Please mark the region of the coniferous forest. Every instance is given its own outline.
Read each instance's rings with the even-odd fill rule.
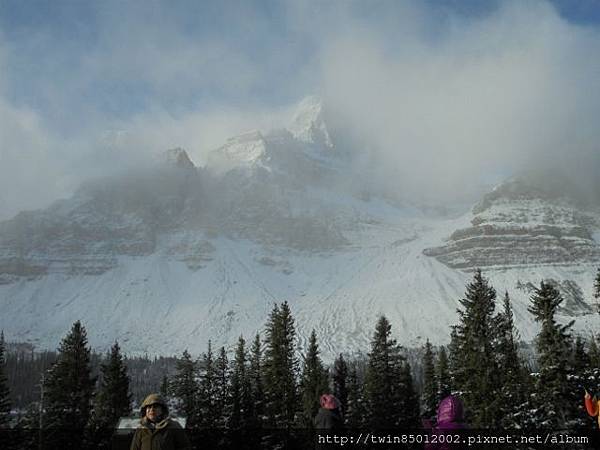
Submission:
[[[563,301],[559,290],[542,280],[531,297],[528,309],[540,326],[531,355],[527,354],[514,325],[510,293],[499,294],[478,269],[459,303],[457,323],[449,330],[450,344],[436,348],[428,340],[422,349],[404,349],[394,338],[393,325],[383,315],[374,323],[370,347],[357,359],[341,353],[330,366],[320,356],[318,335],[313,331],[303,353],[297,351],[296,324],[289,303],[274,304],[262,335],[240,337],[232,352],[207,344],[206,351],[196,358],[187,351],[175,357],[125,357],[117,341],[106,356],[91,352],[84,324],[75,322],[58,346],[57,352],[36,353],[30,345],[7,345],[3,332],[0,340],[0,448],[29,449],[92,449],[127,448],[130,437],[125,429],[120,443],[113,435],[120,417],[139,414],[140,401],[149,393],[160,392],[169,402],[170,415],[184,418],[194,448],[232,448],[239,449],[314,448],[313,422],[322,393],[333,393],[340,401],[345,429],[370,431],[417,430],[427,432],[423,424],[434,419],[439,401],[451,393],[459,397],[464,404],[466,425],[471,429],[502,430],[541,430],[593,434],[598,428],[597,421],[587,415],[582,401],[585,390],[600,396],[600,335],[574,336],[570,324],[559,323],[555,316]],[[600,269],[593,294],[600,301]],[[523,445],[510,448],[546,448]],[[573,445],[564,448],[593,448]]]

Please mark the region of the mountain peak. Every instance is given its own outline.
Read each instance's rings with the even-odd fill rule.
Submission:
[[[323,107],[323,102],[319,97],[312,95],[306,97],[299,103],[297,107],[291,123],[288,128],[294,137],[299,140],[311,144],[316,144],[321,145],[327,148],[332,148],[333,146],[327,127],[324,120]]]
[[[177,147],[179,148],[175,148],[167,150],[161,155],[164,162],[171,166],[178,168],[185,168],[183,169],[195,168],[195,166],[184,149]]]
[[[212,168],[219,172],[225,172],[235,167],[244,166],[251,166],[258,162],[262,158],[266,151],[266,144],[263,136],[258,130],[254,130],[228,139],[225,145],[209,153],[208,157],[207,166]]]

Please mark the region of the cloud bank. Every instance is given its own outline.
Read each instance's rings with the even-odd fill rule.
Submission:
[[[70,195],[82,180],[141,163],[158,151],[179,146],[186,148],[196,163],[202,164],[207,152],[221,145],[230,136],[256,128],[264,130],[285,125],[291,106],[309,93],[321,94],[343,133],[344,126],[386,187],[413,195],[451,200],[464,197],[486,181],[530,167],[561,166],[575,179],[585,179],[598,168],[600,95],[600,29],[598,24],[570,22],[547,1],[498,2],[483,11],[455,10],[443,2],[217,2],[180,2],[176,7],[165,2],[116,2],[106,1],[70,8],[58,1],[44,7],[61,11],[37,11],[42,5],[26,5],[19,16],[0,19],[0,220],[21,210],[42,207],[55,198]]]

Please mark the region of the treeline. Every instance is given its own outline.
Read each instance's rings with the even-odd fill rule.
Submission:
[[[420,391],[415,388],[416,375],[408,362],[406,352],[392,337],[392,326],[384,315],[377,320],[366,359],[350,362],[340,354],[330,369],[321,360],[317,336],[313,329],[305,354],[297,354],[295,322],[287,302],[275,305],[268,318],[263,339],[258,335],[249,343],[241,336],[232,355],[224,347],[214,350],[210,341],[205,353],[195,360],[186,350],[177,360],[171,377],[165,359],[159,383],[156,373],[145,394],[158,389],[169,400],[171,412],[187,417],[187,428],[195,432],[208,431],[197,444],[205,447],[262,448],[288,447],[290,436],[299,430],[310,430],[322,393],[331,392],[341,401],[346,427],[372,430],[411,429],[420,428],[421,418],[434,416],[439,400],[451,393],[459,395],[465,404],[467,424],[474,428],[584,430],[598,426],[585,413],[582,403],[584,388],[591,392],[600,392],[600,353],[595,335],[585,339],[571,335],[572,323],[561,324],[556,321],[556,314],[563,300],[557,288],[543,281],[530,298],[529,312],[541,326],[535,341],[536,359],[535,372],[519,351],[510,297],[507,292],[498,301],[496,291],[478,269],[467,286],[458,311],[458,323],[450,329],[450,345],[435,349],[427,342],[423,351]],[[13,428],[22,432],[19,448],[108,448],[110,435],[119,417],[132,413],[131,371],[116,342],[95,373],[84,327],[77,321],[63,340],[51,366],[42,372],[41,394]],[[10,407],[3,334],[0,340],[0,427],[8,425]],[[600,270],[596,279],[594,296],[600,299]],[[35,436],[26,430],[38,430]]]
[[[39,402],[41,394],[41,384],[42,376],[56,361],[58,355],[56,351],[46,351],[36,352],[33,346],[26,344],[13,344],[7,343],[5,355],[5,373],[8,379],[8,386],[10,394],[10,402],[13,410],[20,411],[24,410],[33,402]],[[164,376],[174,374],[177,358],[159,356],[153,357],[145,356],[124,356],[124,360],[130,380],[130,389],[134,402],[139,404],[148,392],[158,390]],[[91,374],[95,377],[99,377],[101,364],[108,359],[109,355],[92,352],[90,358]]]

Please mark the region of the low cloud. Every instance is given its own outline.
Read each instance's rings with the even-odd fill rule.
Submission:
[[[228,137],[253,129],[268,130],[286,125],[292,106],[306,94],[318,93],[336,118],[336,132],[347,133],[374,170],[374,179],[382,180],[386,188],[410,195],[451,200],[470,196],[483,183],[528,167],[561,166],[575,179],[586,179],[580,173],[597,172],[600,131],[596,124],[600,111],[600,35],[598,25],[577,25],[562,18],[549,3],[541,1],[506,1],[474,16],[438,7],[436,2],[366,2],[281,2],[268,11],[258,3],[221,6],[185,4],[178,8],[156,1],[142,4],[107,1],[91,6],[85,17],[74,16],[53,28],[28,25],[16,30],[0,30],[0,180],[0,220],[24,209],[44,207],[53,199],[71,194],[82,180],[142,163],[163,149],[186,147],[195,163],[202,165],[209,151],[223,144]],[[81,39],[60,35],[71,26]]]
[[[432,42],[415,32],[405,40],[389,43],[389,35],[364,26],[361,33],[350,33],[337,37],[322,50],[323,89],[330,103],[345,114],[357,129],[362,130],[381,169],[379,178],[389,181],[390,187],[431,197],[461,196],[495,173],[514,173],[524,169],[557,165],[576,171],[575,162],[597,152],[600,134],[595,122],[600,112],[600,65],[596,56],[600,51],[600,35],[597,28],[584,28],[565,22],[549,4],[541,2],[509,2],[484,18],[474,19],[454,17],[444,32]]]

